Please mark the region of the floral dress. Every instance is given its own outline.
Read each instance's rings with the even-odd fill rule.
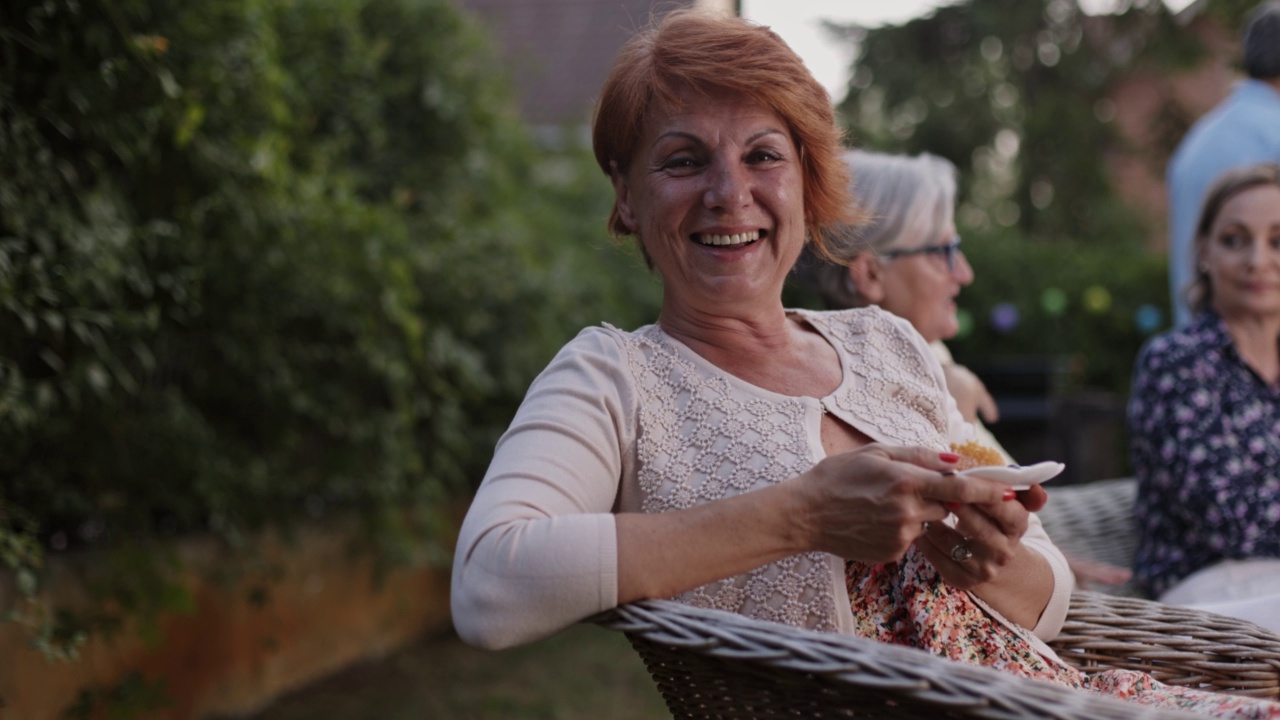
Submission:
[[[902,561],[891,563],[868,563],[853,561],[846,563],[846,580],[857,635],[887,643],[920,649],[953,661],[988,667],[1028,679],[1051,682],[1096,694],[1159,708],[1188,711],[1215,717],[1243,719],[1280,718],[1280,703],[1166,685],[1143,673],[1117,668],[1089,676],[1037,650],[1037,642],[1030,632],[1012,623],[1002,623],[987,613],[971,595],[947,584],[925,556],[913,546]]]
[[[1140,488],[1135,511],[1140,537],[1135,560],[1135,579],[1155,598],[1192,573],[1226,559],[1280,558],[1280,388],[1268,386],[1240,357],[1219,315],[1206,311],[1187,327],[1151,339],[1138,357],[1128,412],[1131,459]]]

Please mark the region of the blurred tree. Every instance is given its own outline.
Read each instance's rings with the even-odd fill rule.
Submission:
[[[998,356],[1051,355],[1070,358],[1070,384],[1100,387],[1124,397],[1133,359],[1142,343],[1166,324],[1168,300],[1163,257],[1149,253],[1145,241],[1154,232],[1116,191],[1108,160],[1134,156],[1161,175],[1166,158],[1195,117],[1167,93],[1139,148],[1117,130],[1115,119],[1123,81],[1149,82],[1193,67],[1207,57],[1205,42],[1186,16],[1174,17],[1160,0],[1117,0],[1111,14],[1087,15],[1076,0],[963,0],[901,25],[873,28],[829,25],[830,30],[853,44],[855,51],[848,93],[838,108],[855,146],[888,152],[939,154],[954,162],[962,174],[957,222],[979,281],[961,293],[962,332],[950,345],[959,360],[977,366]],[[1199,18],[1235,32],[1257,0],[1218,0],[1193,7]]]
[[[1113,80],[1143,65],[1171,69],[1192,66],[1202,54],[1197,42],[1158,0],[1121,3],[1116,14],[1087,16],[1073,0],[970,0],[939,8],[934,14],[899,25],[868,30],[852,26],[832,28],[856,45],[854,68],[848,94],[839,107],[858,146],[907,153],[928,151],[953,160],[966,180],[959,221],[968,227],[1014,227],[1035,238],[1068,237],[1085,242],[1128,242],[1140,238],[1137,222],[1112,191],[1103,157],[1122,143],[1109,124],[1116,110],[1107,93]]]
[[[43,549],[99,548],[144,555],[113,576],[112,607],[150,618],[182,601],[163,581],[165,537],[210,531],[233,547],[244,546],[253,532],[335,512],[362,520],[380,559],[439,557],[444,500],[471,490],[534,374],[579,327],[607,320],[627,327],[656,317],[657,288],[633,253],[619,254],[604,230],[612,190],[583,148],[550,154],[529,141],[486,37],[447,0],[219,0],[17,0],[0,4],[0,568],[12,571],[32,609]],[[83,630],[59,615],[60,627],[31,620],[38,644],[53,653],[84,639]]]

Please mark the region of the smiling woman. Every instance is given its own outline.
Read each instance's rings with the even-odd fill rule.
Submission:
[[[663,281],[663,302],[657,323],[628,332],[609,327],[585,329],[536,381],[497,451],[460,536],[454,586],[455,621],[463,637],[493,647],[528,641],[622,602],[670,596],[794,625],[852,632],[855,626],[845,576],[845,560],[872,563],[910,558],[937,585],[946,577],[958,592],[1050,637],[1062,623],[1070,581],[1061,558],[1030,513],[1045,499],[1038,489],[1017,497],[998,481],[956,479],[950,441],[967,439],[970,429],[948,403],[940,368],[910,325],[876,309],[827,314],[786,310],[780,300],[783,282],[806,243],[824,255],[833,231],[858,220],[850,201],[840,133],[826,95],[790,49],[768,30],[734,18],[678,11],[625,46],[602,90],[593,133],[596,158],[617,192],[609,226],[620,235],[634,235]],[[926,540],[925,523],[949,516],[949,503],[990,505],[1003,527],[974,538],[937,521]],[[948,555],[960,542],[969,542],[975,557],[962,566]],[[877,596],[908,577],[885,577]],[[901,388],[891,396],[868,388]]]
[[[656,323],[628,331],[609,326],[587,328],[566,345],[532,385],[496,453],[460,531],[451,590],[455,627],[466,641],[494,649],[532,641],[623,603],[660,596],[798,627],[852,633],[1030,677],[1132,695],[1157,704],[1219,703],[1208,694],[1164,688],[1137,674],[1113,674],[1096,686],[1060,662],[1046,644],[1062,627],[1072,583],[1066,564],[1033,515],[1047,497],[1037,485],[1018,493],[996,479],[958,476],[950,445],[973,434],[947,393],[942,369],[911,324],[876,307],[823,313],[788,309],[781,303],[782,284],[805,245],[827,256],[833,231],[852,220],[838,129],[826,94],[777,35],[741,19],[677,10],[624,47],[601,93],[593,137],[596,159],[617,192],[609,226],[619,235],[634,235],[663,281],[663,303]],[[1243,717],[1262,716],[1263,705],[1232,701]]]
[[[645,255],[664,279],[664,291],[687,296],[665,303],[661,320],[668,328],[690,309],[711,309],[776,298],[805,241],[800,156],[779,114],[726,93],[684,89],[672,100],[678,108],[646,123],[627,171],[613,172],[619,223],[640,240]]]

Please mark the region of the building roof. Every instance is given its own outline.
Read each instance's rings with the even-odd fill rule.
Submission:
[[[506,64],[526,122],[536,129],[554,130],[588,124],[597,94],[619,48],[638,30],[646,26],[652,15],[695,4],[694,0],[460,0],[453,0],[489,30]]]

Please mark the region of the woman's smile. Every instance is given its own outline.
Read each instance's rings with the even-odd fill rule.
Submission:
[[[722,248],[741,248],[754,243],[768,233],[757,230],[738,233],[723,234],[706,232],[702,233],[695,233],[693,237],[694,241],[703,246]]]
[[[664,307],[682,312],[722,312],[727,302],[741,310],[754,301],[776,305],[783,284],[802,248],[805,238],[803,184],[799,157],[786,122],[773,110],[739,97],[685,90],[677,95],[677,102],[651,109],[628,167],[613,173],[620,217],[638,236],[651,261],[664,280]]]

